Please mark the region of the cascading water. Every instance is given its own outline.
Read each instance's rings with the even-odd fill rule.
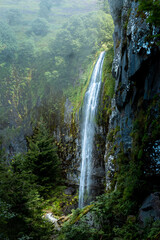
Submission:
[[[94,139],[96,124],[95,120],[97,107],[98,105],[99,99],[99,95],[101,86],[102,70],[105,53],[106,52],[102,52],[99,57],[93,71],[88,89],[85,95],[84,103],[83,108],[83,113],[82,134],[82,146],[81,144],[82,152],[81,174],[80,178],[79,197],[79,208],[81,208],[86,204],[90,203],[91,195],[90,191],[92,180],[91,181],[92,172],[92,161],[93,147]]]

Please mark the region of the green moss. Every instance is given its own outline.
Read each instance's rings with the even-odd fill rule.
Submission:
[[[138,153],[138,159],[141,159],[143,155],[143,150],[141,148]]]
[[[67,97],[69,97],[69,99],[71,102],[73,106],[73,115],[77,112],[78,112],[80,108],[82,105],[85,94],[86,91],[89,84],[92,73],[94,68],[95,62],[96,60],[94,62],[92,57],[92,60],[85,63],[85,64],[87,67],[88,68],[84,67],[85,69],[84,73],[81,75],[80,79],[77,80],[76,84],[69,87],[69,88],[64,91],[64,95]],[[97,58],[94,58],[95,59]],[[91,62],[93,63],[90,63]]]
[[[69,215],[67,219],[68,220],[63,223],[63,227],[66,228],[69,226],[73,225],[74,224],[80,220],[92,209],[94,205],[92,204],[93,205],[88,205],[82,209],[77,208],[76,210],[72,209],[72,214]]]
[[[132,9],[130,8],[127,13],[127,15],[125,23],[123,25],[124,30],[127,31],[127,27],[128,25],[129,19]]]
[[[118,126],[117,125],[115,129],[112,129],[110,130],[108,135],[107,138],[109,142],[113,142],[117,136],[117,134],[120,130],[120,127]]]
[[[149,0],[147,1],[143,0],[139,0],[139,13],[141,13],[143,17],[143,14],[147,15],[146,14],[147,11],[149,13],[147,17],[147,21],[152,24],[153,24],[157,27],[160,26],[160,5],[158,0]]]
[[[114,50],[112,46],[107,52],[106,50],[106,53],[104,61],[103,67],[102,82],[104,82],[104,98],[110,97],[111,98],[113,97],[114,93],[115,84],[115,80],[112,75],[112,65],[114,54]]]
[[[138,17],[140,16],[143,20],[146,19],[147,23],[150,23],[150,34],[147,35],[145,40],[150,43],[151,41],[152,43],[153,39],[157,46],[159,46],[160,44],[160,34],[153,35],[153,27],[159,27],[160,25],[160,7],[159,0],[153,1],[155,0],[147,0],[149,1],[143,0],[138,0],[139,2],[139,4],[137,16]]]
[[[98,114],[96,118],[96,121],[98,125],[103,126],[106,132],[109,131],[107,130],[109,121],[109,117],[112,111],[111,106],[111,100],[114,94],[115,82],[115,80],[112,75],[112,65],[114,52],[113,47],[112,45],[106,52],[104,60],[102,76],[102,82],[101,95],[101,99],[98,110]]]

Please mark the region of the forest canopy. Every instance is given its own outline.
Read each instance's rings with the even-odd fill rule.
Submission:
[[[14,1],[1,1],[0,18],[0,71],[1,77],[0,82],[1,86],[0,95],[0,121],[3,130],[1,135],[5,136],[8,131],[12,131],[12,137],[16,137],[18,133],[14,128],[18,126],[21,132],[21,124],[28,115],[28,113],[33,114],[33,109],[38,106],[43,109],[37,118],[43,113],[44,117],[50,118],[54,119],[57,107],[62,106],[63,96],[68,96],[73,103],[81,101],[77,99],[82,87],[88,83],[87,76],[89,75],[88,70],[91,65],[96,53],[101,47],[108,48],[112,45],[113,23],[111,16],[109,14],[108,5],[103,6],[103,1],[95,1],[93,0],[80,2],[77,0],[68,1],[70,0],[55,1],[49,0],[46,1],[42,0],[37,1],[35,0],[19,0]],[[78,89],[74,92],[73,84]],[[9,141],[4,139],[4,143]],[[106,12],[102,11],[106,8]],[[8,118],[10,123],[8,126]]]

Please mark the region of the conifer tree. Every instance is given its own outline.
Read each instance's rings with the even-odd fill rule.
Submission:
[[[60,175],[60,162],[58,157],[57,152],[56,146],[55,146],[53,137],[50,135],[48,130],[43,122],[39,122],[38,126],[37,127],[34,131],[32,138],[28,139],[29,144],[29,148],[28,152],[26,156],[27,158],[26,162],[28,166],[36,177],[36,180],[37,184],[41,186],[42,190],[42,192],[46,192],[56,185],[59,179]]]
[[[3,161],[3,156],[0,156],[0,239],[39,239],[48,240],[52,232],[52,226],[46,221],[42,217],[43,211],[43,199],[40,195],[36,184],[34,181],[35,177],[30,170],[25,168],[25,160],[24,155],[20,154],[15,156],[9,164],[5,161]]]

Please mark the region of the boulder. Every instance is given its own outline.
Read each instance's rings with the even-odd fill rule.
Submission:
[[[140,221],[144,224],[147,222],[145,221],[150,221],[154,220],[152,221],[160,220],[160,192],[155,192],[157,193],[153,193],[148,196],[145,200],[140,209],[139,213],[139,217]]]
[[[64,193],[67,195],[74,195],[76,191],[75,188],[71,187],[68,188],[64,190],[66,191]]]

